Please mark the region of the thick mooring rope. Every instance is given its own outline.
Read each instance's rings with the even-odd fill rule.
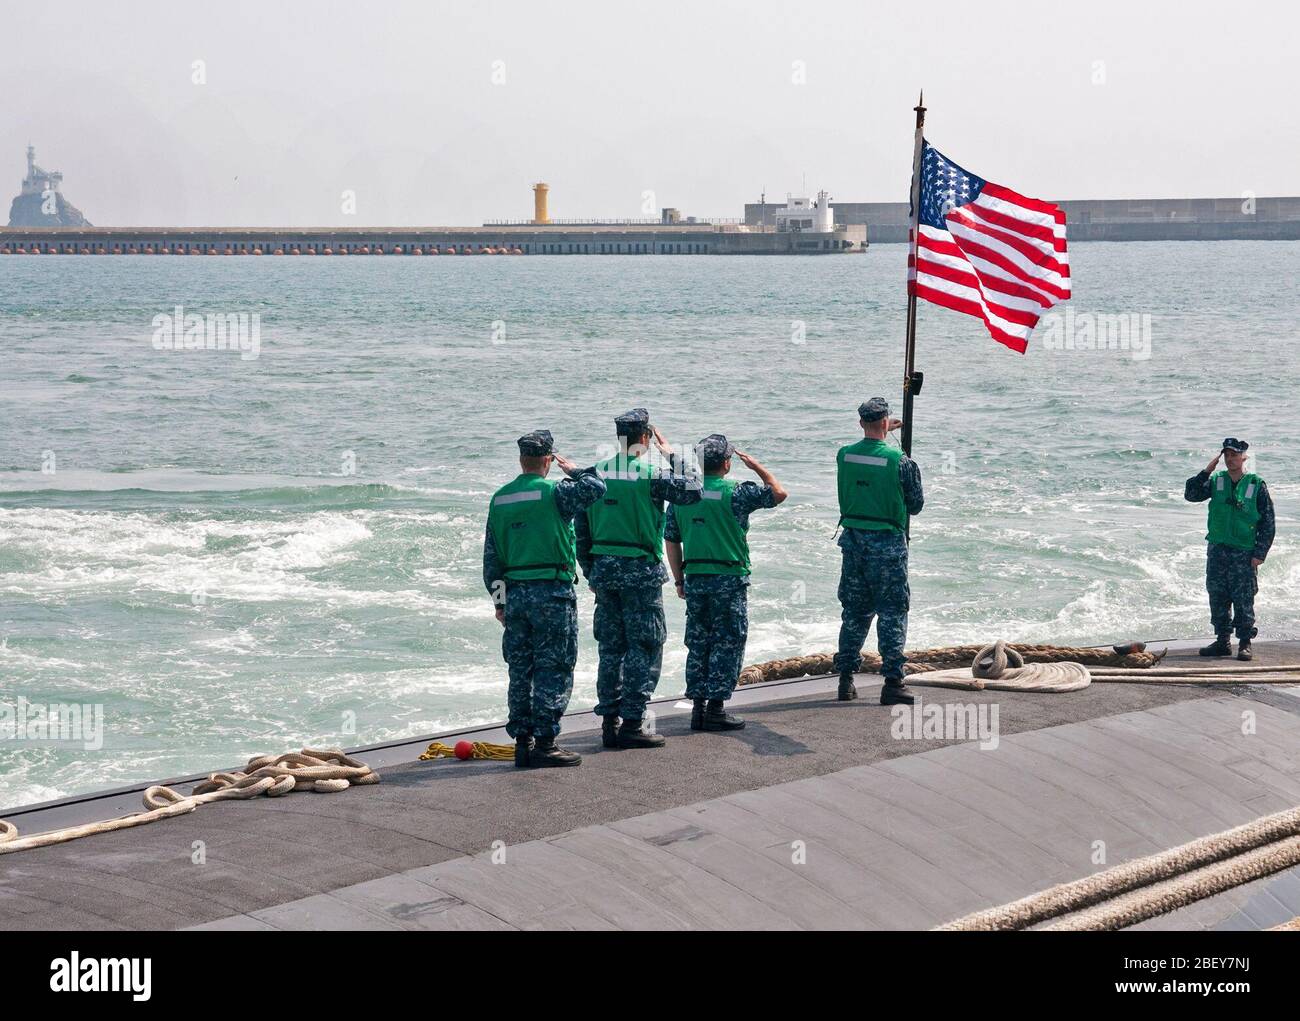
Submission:
[[[1104,683],[1255,684],[1300,684],[1300,665],[1171,667],[1158,666],[1166,653],[1153,654],[1144,650],[1121,653],[1104,649],[1006,643],[1000,640],[985,646],[955,646],[906,652],[909,661],[904,671],[913,685],[974,690],[984,689],[1059,692],[1080,690],[1095,681]],[[743,684],[834,674],[833,654],[824,653],[761,663],[744,668],[738,683]],[[880,657],[865,652],[860,659],[859,672],[880,672]]]
[[[1112,929],[1125,927],[1300,863],[1300,806],[1158,853],[1125,863],[1084,878],[1056,886],[998,907],[976,912],[938,927],[943,930],[1019,930],[1081,911],[1050,928],[1087,929]]]
[[[1145,669],[1155,666],[1164,655],[1141,651],[1119,654],[1107,649],[1066,647],[1051,644],[1006,644],[1006,650],[1013,650],[1027,663],[1075,662],[1090,667],[1097,666]],[[812,676],[834,674],[833,653],[828,652],[764,662],[746,667],[740,674],[739,685]],[[904,672],[910,675],[937,670],[947,667],[969,666],[990,645],[963,645],[920,650],[910,650],[905,654],[909,660]],[[858,672],[880,672],[881,662],[879,655],[864,652],[860,658]]]
[[[300,752],[253,757],[243,771],[214,773],[194,787],[190,796],[183,795],[166,786],[151,786],[144,792],[143,801],[146,811],[122,817],[21,837],[15,825],[0,819],[0,854],[56,844],[92,835],[125,829],[192,812],[200,805],[219,800],[247,799],[263,795],[274,797],[297,791],[337,792],[352,786],[379,783],[381,778],[366,764],[347,755],[340,749],[304,749]]]

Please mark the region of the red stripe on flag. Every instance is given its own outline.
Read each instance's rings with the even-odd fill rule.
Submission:
[[[918,264],[918,273],[935,277],[970,287],[980,293],[992,312],[1002,319],[1032,328],[1037,324],[1039,317],[1036,313],[1010,308],[991,300],[978,275],[971,271],[963,271],[955,267],[922,259]]]
[[[975,255],[996,266],[1029,285],[1037,288],[1059,300],[1069,300],[1070,291],[1036,276],[1021,268],[1009,259],[985,245],[969,239],[965,239],[958,243],[963,253]]]
[[[977,200],[961,208],[967,210],[988,223],[1021,235],[1038,240],[1051,247],[1057,252],[1066,252],[1066,239],[1057,236],[1052,228],[1039,223],[1018,219],[987,206],[981,206]]]
[[[990,274],[979,278],[984,288],[1035,301],[1046,309],[1052,307],[1056,302],[1032,287]],[[920,248],[969,261],[965,252],[955,241],[941,241],[923,234],[920,243]],[[979,272],[972,267],[972,272]]]
[[[1064,213],[1056,204],[1026,197],[1001,186],[989,182],[985,184],[982,193],[1019,205],[1027,209],[1053,216],[1059,223],[1064,223]]]
[[[1064,277],[1069,277],[1069,265],[1064,265],[1038,247],[1009,232],[995,228],[981,221],[980,216],[967,214],[968,207],[960,207],[949,212],[945,219],[953,219],[961,223],[969,229],[1001,242],[1017,251],[1032,263]]]
[[[935,304],[974,316],[983,320],[991,336],[998,342],[1022,354],[1027,350],[1028,339],[1015,337],[991,323],[978,303],[951,295],[918,283],[917,295]]]

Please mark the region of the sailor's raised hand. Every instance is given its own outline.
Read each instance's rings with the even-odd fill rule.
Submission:
[[[554,460],[558,467],[567,475],[572,475],[579,470],[577,466],[566,458],[557,453],[553,453]]]
[[[666,438],[657,426],[652,426],[653,438],[656,445],[659,450],[664,456],[669,457],[673,456],[674,452]]]

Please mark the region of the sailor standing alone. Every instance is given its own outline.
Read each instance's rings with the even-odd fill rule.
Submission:
[[[1247,661],[1253,659],[1251,641],[1257,632],[1255,625],[1254,598],[1258,589],[1257,570],[1266,558],[1275,534],[1275,510],[1265,482],[1256,474],[1244,471],[1249,443],[1236,438],[1226,438],[1220,451],[1204,469],[1185,483],[1185,499],[1194,503],[1209,500],[1207,546],[1206,586],[1209,598],[1211,621],[1217,639],[1199,651],[1202,656],[1232,656],[1230,637],[1234,630],[1239,641],[1237,659]],[[1221,457],[1226,462],[1226,470],[1214,471]]]
[[[838,593],[842,608],[842,622],[834,665],[839,675],[838,699],[845,702],[858,697],[852,677],[859,667],[861,651],[874,616],[878,617],[877,640],[885,683],[880,696],[881,705],[913,704],[914,698],[903,682],[907,620],[910,601],[907,528],[909,516],[920,513],[924,500],[919,467],[898,448],[885,443],[887,433],[902,423],[889,417],[889,405],[883,398],[875,397],[858,406],[863,439],[837,451],[837,474],[840,520],[844,530],[838,541],[842,551],[842,570]]]

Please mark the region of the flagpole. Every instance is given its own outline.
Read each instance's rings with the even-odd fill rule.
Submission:
[[[915,372],[916,292],[915,280],[920,211],[921,165],[925,109],[922,91],[915,110],[916,116],[911,202],[910,238],[905,371],[903,386],[903,420],[901,442],[904,453],[911,456],[913,428],[913,398],[922,386],[923,374]]]

